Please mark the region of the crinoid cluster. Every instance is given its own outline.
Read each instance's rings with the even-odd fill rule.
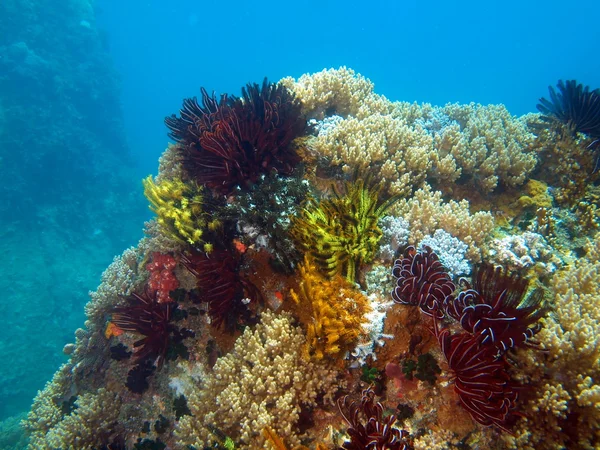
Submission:
[[[311,199],[298,217],[293,220],[292,234],[299,247],[311,256],[321,271],[329,277],[342,274],[350,282],[361,281],[357,278],[362,267],[373,260],[378,250],[382,232],[378,223],[397,198],[391,197],[385,200],[380,199],[381,190],[368,187],[362,179],[353,183],[347,183],[344,195],[335,188],[333,197],[319,201]]]
[[[215,231],[222,225],[219,220],[212,218],[204,206],[204,193],[202,188],[189,183],[184,183],[181,179],[163,180],[156,184],[150,175],[143,182],[145,195],[150,202],[150,208],[157,216],[157,222],[164,234],[181,244],[198,246],[205,251],[212,251],[212,244],[206,241],[206,230]]]
[[[306,258],[304,264],[300,266],[299,271],[300,280],[298,293],[291,291],[292,299],[300,305],[302,310],[309,312],[304,321],[307,329],[307,354],[318,361],[324,358],[343,358],[345,354],[356,346],[360,337],[366,333],[363,329],[363,325],[368,321],[366,316],[371,310],[368,298],[359,291],[350,283],[338,274],[329,281],[320,274],[316,265]]]
[[[338,406],[341,414],[348,426],[347,433],[351,439],[342,445],[341,450],[363,450],[367,449],[380,450],[407,450],[411,448],[407,442],[408,432],[395,427],[396,416],[392,415],[383,416],[384,409],[381,403],[375,401],[375,394],[371,388],[362,391],[362,397],[360,402],[349,402],[348,395],[338,400]]]
[[[306,121],[300,111],[300,104],[289,90],[281,84],[269,83],[265,77],[262,85],[248,84],[242,91],[242,97],[222,95],[219,100],[202,89],[202,105],[194,98],[184,100],[179,118],[174,115],[165,119],[165,123],[171,131],[169,136],[177,141],[183,152],[185,170],[192,179],[217,191],[227,194],[236,186],[247,187],[258,180],[259,175],[274,169],[281,174],[290,174],[300,159],[292,142],[296,138],[303,135],[307,129]]]
[[[549,87],[550,101],[545,98],[540,98],[537,107],[542,114],[543,119],[549,122],[558,121],[564,124],[574,132],[580,132],[588,135],[594,138],[600,138],[600,89],[591,90],[588,86],[584,86],[575,80],[559,80],[557,86],[558,92],[551,86]]]
[[[420,307],[422,312],[432,317],[433,329],[454,379],[454,389],[462,404],[474,420],[485,426],[494,426],[505,431],[511,425],[518,395],[518,387],[509,374],[510,365],[503,356],[509,350],[526,344],[540,329],[538,321],[547,311],[542,305],[543,296],[538,290],[527,295],[528,282],[514,274],[484,264],[475,270],[473,287],[465,281],[463,290],[455,295],[456,287],[434,253],[427,247],[420,253],[410,246],[403,259],[396,260],[393,271],[397,284],[391,295],[396,302]],[[452,319],[460,325],[461,331],[453,334],[444,322]]]
[[[242,300],[247,299],[251,302],[256,302],[261,296],[255,285],[240,274],[241,257],[230,250],[219,249],[209,254],[194,252],[190,252],[182,255],[181,259],[182,263],[195,278],[201,299],[209,304],[209,314],[214,325],[218,326],[225,324],[228,329],[234,327],[240,317],[249,312]]]

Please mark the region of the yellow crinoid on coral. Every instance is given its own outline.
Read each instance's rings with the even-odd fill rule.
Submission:
[[[299,316],[306,322],[307,330],[306,350],[309,356],[318,360],[325,358],[341,358],[356,345],[363,329],[362,325],[367,321],[365,315],[371,311],[369,299],[342,277],[338,275],[330,280],[323,277],[316,266],[307,256],[304,262],[299,269],[300,278],[299,292],[291,291],[291,297],[302,309]]]
[[[157,216],[157,222],[163,232],[171,238],[179,242],[196,246],[202,245],[204,251],[208,252],[213,248],[210,243],[205,242],[204,233],[207,229],[213,231],[220,227],[220,221],[210,218],[203,208],[203,188],[184,183],[180,178],[168,179],[155,183],[151,175],[143,180],[145,195],[150,202],[150,208]]]
[[[382,235],[378,222],[390,207],[399,198],[395,196],[383,201],[379,199],[381,188],[375,189],[368,188],[362,179],[353,183],[346,183],[346,193],[342,196],[335,188],[333,197],[319,201],[311,199],[302,211],[300,216],[293,219],[292,235],[299,247],[309,254],[324,275],[331,278],[336,275],[344,275],[349,282],[354,283],[362,266],[372,261],[379,247],[379,242]]]

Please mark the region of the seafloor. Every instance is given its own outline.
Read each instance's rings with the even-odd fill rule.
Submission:
[[[588,147],[593,138],[550,114],[513,117],[503,105],[451,104],[441,107],[390,101],[374,92],[372,82],[348,69],[342,68],[245,88],[240,97],[203,94],[199,101],[186,99],[180,113],[165,120],[175,143],[164,151],[157,176],[144,180],[144,192],[156,217],[146,225],[147,237],[115,259],[86,307],[87,320],[64,350],[71,358],[38,395],[25,422],[32,449],[201,449],[205,448],[416,449],[600,449],[600,340],[600,270],[595,153]]]

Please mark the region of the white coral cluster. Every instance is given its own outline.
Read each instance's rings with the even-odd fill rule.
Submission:
[[[387,262],[393,261],[398,249],[408,244],[409,230],[409,224],[407,220],[402,217],[394,216],[386,216],[379,221],[379,225],[382,232],[381,245],[379,251],[378,257]]]
[[[392,300],[384,301],[377,294],[372,294],[368,297],[371,310],[364,316],[367,321],[362,324],[363,332],[354,350],[351,351],[351,355],[356,359],[358,365],[366,364],[368,356],[372,356],[376,361],[375,351],[377,347],[381,347],[385,345],[386,339],[394,339],[393,335],[383,333],[384,323],[388,309],[395,303]]]
[[[468,249],[468,247],[465,243],[454,237],[449,233],[441,229],[437,229],[432,236],[424,236],[417,249],[422,250],[426,245],[434,251],[445,268],[451,277],[455,277],[461,275],[468,275],[471,270],[469,263],[465,256]]]
[[[534,232],[527,231],[521,234],[510,235],[500,238],[493,239],[490,243],[488,253],[490,262],[500,265],[511,270],[516,270],[530,267],[536,264],[539,268],[539,272],[543,274],[549,274],[554,273],[561,263],[554,251],[548,244],[542,235]]]

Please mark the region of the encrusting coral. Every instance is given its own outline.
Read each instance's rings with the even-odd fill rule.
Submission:
[[[299,269],[299,292],[291,291],[292,298],[299,306],[300,310],[299,315],[306,325],[307,355],[318,360],[325,358],[343,358],[347,352],[355,347],[362,334],[366,334],[362,327],[367,321],[366,315],[370,312],[369,299],[355,288],[349,282],[339,275],[334,276],[330,281],[320,274],[317,266],[307,257]]]
[[[263,430],[268,426],[290,446],[299,445],[299,432],[297,425],[302,410],[316,406],[318,394],[324,394],[324,400],[330,402],[337,389],[336,373],[305,358],[305,338],[301,328],[293,326],[291,315],[265,311],[259,324],[253,329],[248,327],[237,340],[231,353],[219,359],[201,389],[196,389],[188,396],[188,405],[193,415],[181,418],[176,431],[179,445],[190,445],[201,448],[216,440],[210,430],[217,428],[240,444],[240,448],[261,449],[264,442]]]

